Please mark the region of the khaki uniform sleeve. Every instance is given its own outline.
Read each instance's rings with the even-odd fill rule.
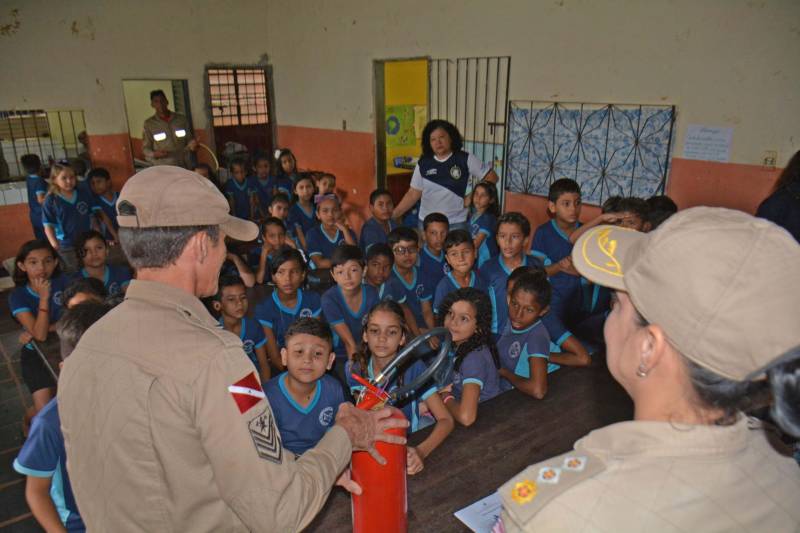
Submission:
[[[201,442],[211,464],[219,491],[225,501],[252,531],[300,531],[317,515],[325,502],[335,481],[350,462],[352,450],[348,436],[341,427],[334,426],[316,447],[295,461],[293,454],[283,448],[271,409],[266,399],[240,394],[237,401],[229,388],[250,375],[258,379],[251,364],[240,349],[228,348],[223,356],[215,358],[195,382],[193,404]]]
[[[145,158],[149,161],[154,160],[154,156],[153,137],[152,133],[148,127],[148,123],[146,120],[143,126],[142,140],[143,152]]]

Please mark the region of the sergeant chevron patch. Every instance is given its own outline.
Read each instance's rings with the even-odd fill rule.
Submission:
[[[266,459],[278,464],[282,463],[282,445],[279,433],[272,416],[271,410],[268,407],[248,423],[248,427],[259,457]]]

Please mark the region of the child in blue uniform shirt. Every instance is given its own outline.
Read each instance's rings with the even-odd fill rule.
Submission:
[[[473,239],[466,230],[454,230],[449,232],[444,243],[445,255],[451,270],[442,278],[436,288],[433,306],[434,313],[437,314],[439,307],[446,296],[451,292],[464,287],[472,287],[486,292],[488,288],[483,278],[474,270],[476,257]]]
[[[394,265],[392,269],[392,277],[396,279],[405,294],[405,304],[411,312],[408,321],[408,325],[412,335],[417,336],[423,331],[434,327],[434,317],[432,305],[433,293],[435,286],[432,281],[423,276],[420,269],[416,266],[419,250],[418,236],[415,230],[405,227],[398,227],[391,231],[388,237],[388,243],[394,255]]]
[[[309,175],[299,176],[294,185],[294,191],[296,198],[295,203],[290,207],[288,217],[288,227],[292,229],[298,241],[303,249],[307,248],[306,239],[306,233],[318,224],[315,213],[314,202],[315,188],[313,178]]]
[[[93,212],[102,211],[111,223],[111,228],[103,225],[101,231],[106,240],[118,241],[117,231],[119,227],[117,221],[116,203],[120,194],[113,190],[110,174],[105,168],[97,167],[89,171],[87,178],[92,192],[95,196],[96,203],[93,207]]]
[[[450,331],[455,348],[452,387],[452,393],[443,390],[443,401],[456,421],[465,426],[472,425],[477,418],[479,403],[492,398],[501,392],[499,373],[500,364],[499,357],[491,332],[491,303],[485,294],[474,288],[462,288],[448,295],[442,304],[440,323]]]
[[[449,230],[449,223],[447,217],[440,213],[430,213],[423,221],[423,232],[424,244],[420,252],[418,265],[423,275],[425,282],[430,284],[433,291],[450,268],[444,257],[443,245]]]
[[[71,487],[66,466],[66,455],[63,435],[60,428],[57,398],[53,398],[34,418],[29,435],[13,464],[14,469],[27,477],[26,486],[26,500],[36,519],[43,529],[49,531],[65,530],[71,532],[81,532],[85,530]],[[58,327],[58,334],[60,339],[62,360],[68,357],[82,335],[91,325],[102,317],[111,308],[107,304],[96,302],[87,302],[67,311]]]
[[[366,255],[370,248],[374,244],[387,242],[389,232],[395,228],[396,224],[391,218],[394,207],[393,201],[390,193],[384,189],[376,189],[370,194],[369,203],[369,207],[372,217],[366,221],[362,227],[359,242],[359,246]]]
[[[541,266],[541,261],[533,256],[525,253],[530,235],[530,223],[524,215],[518,212],[509,212],[498,217],[496,238],[500,253],[485,263],[479,271],[488,286],[488,292],[493,310],[492,332],[497,336],[501,331],[502,323],[497,322],[507,316],[506,289],[506,284],[508,277],[514,269],[521,266],[536,265]]]
[[[363,386],[351,376],[352,372],[370,381],[380,373],[395,357],[407,340],[408,332],[402,308],[394,301],[384,301],[375,305],[368,313],[362,335],[362,345],[347,376],[352,394],[356,396],[363,390]],[[454,421],[437,392],[435,384],[431,382],[420,386],[420,391],[414,396],[398,406],[410,423],[410,431],[413,432],[433,421],[429,415],[421,415],[420,406],[424,402],[430,415],[435,419],[435,426],[429,436],[416,447],[407,446],[407,474],[412,475],[422,470],[425,458],[444,441],[454,427]],[[381,387],[390,392],[403,385],[412,382],[426,370],[425,364],[417,359],[401,368],[389,381],[380,383]]]
[[[231,214],[239,218],[253,221],[257,220],[259,211],[259,192],[254,180],[247,176],[247,164],[242,160],[236,160],[231,163],[231,178],[226,181],[224,185],[224,191],[230,205]]]
[[[46,196],[48,187],[46,181],[42,178],[40,174],[42,170],[40,158],[34,154],[25,154],[19,159],[26,174],[26,183],[30,222],[32,226],[35,238],[39,240],[46,240],[42,222],[42,205]]]
[[[342,245],[335,249],[331,257],[332,264],[331,273],[337,285],[327,290],[322,296],[323,315],[334,331],[334,347],[337,357],[336,372],[343,384],[347,383],[344,372],[344,361],[352,360],[358,348],[356,341],[360,336],[367,313],[378,301],[378,295],[375,288],[363,282],[364,262],[363,255],[358,247],[353,245]]]
[[[291,239],[287,239],[287,232],[283,221],[275,217],[269,216],[262,225],[260,241],[262,246],[251,249],[250,254],[258,254],[258,260],[255,279],[257,283],[261,284],[270,279],[269,266],[273,255],[279,250],[284,247],[295,248],[295,244]]]
[[[282,248],[273,255],[269,270],[274,288],[270,296],[257,304],[254,315],[263,328],[267,340],[266,347],[269,358],[274,368],[283,369],[279,350],[286,344],[285,334],[291,324],[300,318],[307,317],[319,317],[322,311],[320,296],[315,292],[302,289],[306,281],[307,265],[302,255],[298,250],[290,248]]]
[[[366,254],[366,267],[364,280],[378,291],[378,299],[382,301],[387,300],[395,301],[402,305],[406,302],[406,294],[402,287],[399,283],[398,279],[392,276],[392,269],[394,265],[394,256],[390,247],[384,243],[379,243],[371,246]]]
[[[332,193],[324,195],[317,195],[315,202],[317,206],[317,213],[320,223],[309,230],[306,236],[307,251],[314,268],[331,268],[331,255],[336,248],[343,243],[356,246],[356,238],[354,233],[340,221],[341,210],[338,197]]]
[[[262,382],[269,380],[271,373],[266,353],[266,335],[257,320],[246,316],[248,308],[248,300],[244,283],[241,278],[230,276],[222,276],[219,280],[217,293],[212,302],[213,309],[219,316],[220,327],[237,335],[242,341],[245,353],[253,363],[261,378]]]
[[[281,349],[281,360],[287,371],[269,381],[264,389],[281,436],[283,446],[298,456],[314,447],[333,425],[340,404],[345,401],[342,388],[336,380],[324,373],[334,364],[335,355],[332,351],[332,335],[328,326],[319,319],[301,317],[286,330],[286,346]]]
[[[257,189],[260,207],[262,211],[266,211],[271,203],[273,194],[272,193],[270,174],[271,164],[271,159],[269,155],[260,152],[254,159],[254,175],[252,180]],[[266,212],[262,212],[262,216],[266,216]]]
[[[469,221],[471,233],[477,253],[478,269],[491,258],[497,255],[498,250],[495,236],[497,218],[500,214],[497,191],[496,187],[493,183],[484,181],[476,185],[472,195],[472,211]]]
[[[125,292],[133,276],[131,270],[125,266],[108,264],[108,245],[102,234],[95,230],[91,230],[80,235],[75,243],[78,255],[80,269],[75,277],[87,278],[91,277],[101,281],[110,296],[116,296]]]
[[[90,192],[81,188],[76,188],[76,177],[72,168],[65,164],[55,163],[51,169],[51,185],[42,207],[44,229],[50,244],[56,249],[64,263],[62,267],[69,273],[76,272],[78,263],[75,248],[76,240],[81,233],[92,229],[92,210],[96,202]],[[97,215],[108,228],[113,224],[101,210]]]
[[[35,412],[41,410],[55,394],[55,380],[39,357],[30,341],[44,342],[61,316],[63,302],[63,292],[67,283],[66,277],[61,274],[58,258],[52,246],[46,241],[31,240],[23,244],[16,257],[13,278],[16,287],[9,295],[9,307],[12,315],[22,327],[24,331],[20,338],[24,346],[21,351],[20,362],[23,380],[31,393]]]
[[[290,198],[293,191],[293,185],[298,176],[297,163],[295,156],[289,149],[281,149],[277,159],[277,172],[272,178],[271,183],[273,194],[281,193],[285,194]]]
[[[502,389],[507,390],[513,387],[537,399],[543,399],[547,392],[547,374],[557,369],[558,365],[550,364],[550,336],[541,318],[547,312],[551,294],[551,289],[544,270],[537,270],[530,273],[524,274],[517,279],[508,295],[509,320],[501,335],[497,344],[501,365],[500,372]]]

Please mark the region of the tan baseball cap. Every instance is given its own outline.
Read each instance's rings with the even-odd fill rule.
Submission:
[[[229,214],[230,205],[223,195],[209,180],[198,174],[180,167],[161,165],[147,168],[141,171],[128,180],[123,187],[117,204],[118,222],[121,227],[145,228],[149,227],[212,226],[219,226],[226,235],[236,240],[245,241],[254,240],[258,235],[258,226],[252,222],[234,217]],[[131,210],[136,214],[128,214]]]
[[[635,307],[648,322],[661,326],[675,348],[690,360],[722,376],[735,380],[751,379],[761,374],[770,363],[800,343],[800,246],[785,230],[770,222],[730,209],[697,207],[676,213],[656,230],[647,234],[615,226],[596,226],[580,237],[573,248],[572,257],[575,267],[586,278],[600,285],[627,292]]]

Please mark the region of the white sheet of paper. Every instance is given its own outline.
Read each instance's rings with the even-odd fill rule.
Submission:
[[[456,517],[465,524],[468,528],[477,533],[490,533],[494,525],[500,516],[502,504],[499,492],[495,492],[454,513]]]
[[[688,125],[684,143],[683,157],[687,159],[691,159],[722,162],[728,162],[730,158],[730,152],[733,132],[733,128],[707,126],[699,125]]]

